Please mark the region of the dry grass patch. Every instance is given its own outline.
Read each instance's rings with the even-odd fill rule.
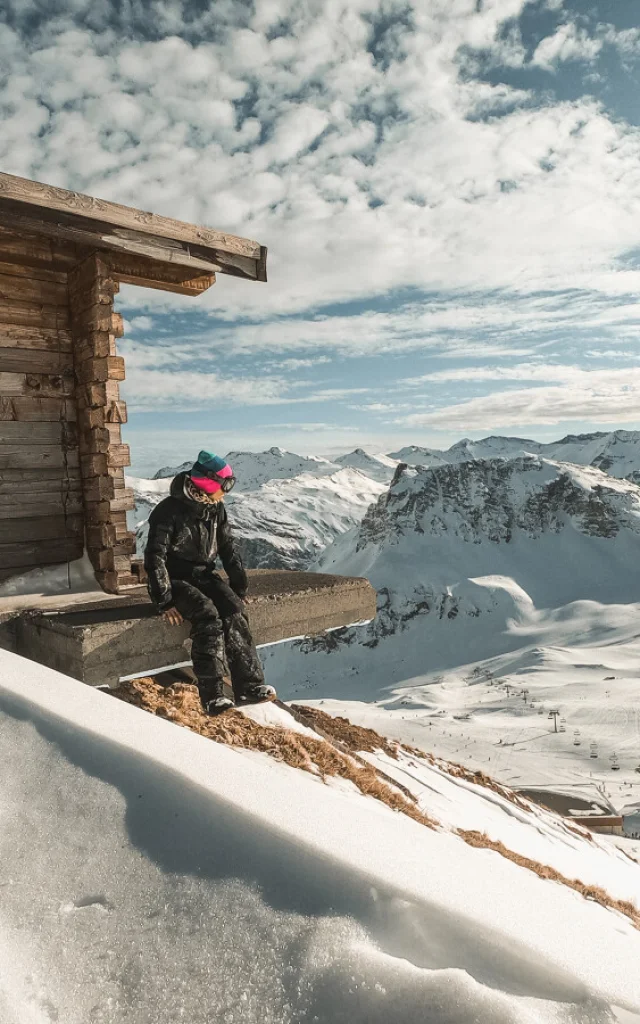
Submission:
[[[458,830],[457,834],[470,846],[492,850],[518,865],[532,871],[541,878],[551,880],[567,886],[585,897],[607,908],[615,910],[628,917],[636,927],[640,929],[640,912],[634,903],[613,898],[601,887],[587,884],[578,879],[571,879],[555,869],[513,851],[506,847],[502,842],[490,839],[485,833],[467,830]]]
[[[529,802],[481,771],[473,771],[461,765],[443,760],[412,746],[389,740],[372,729],[355,725],[346,718],[333,716],[315,707],[291,704],[291,709],[303,723],[354,754],[361,752],[375,752],[381,750],[397,761],[399,750],[403,753],[426,761],[430,764],[435,765],[453,777],[460,778],[493,791],[524,810],[530,811],[532,806]]]
[[[355,725],[344,717],[332,716],[316,708],[295,704],[289,705],[297,718],[310,728],[314,729],[331,740],[339,742],[342,746],[354,753],[383,751],[396,760],[399,744],[391,741],[371,729]]]
[[[259,725],[239,711],[231,710],[217,717],[208,717],[202,710],[197,689],[194,685],[179,683],[165,688],[149,677],[128,682],[109,692],[119,699],[164,718],[218,742],[232,746],[264,752],[275,759],[324,778],[335,777],[347,779],[364,795],[373,797],[395,810],[430,828],[436,828],[438,824],[419,809],[414,798],[406,796],[382,780],[374,767],[364,762],[359,763],[324,740],[283,728]]]

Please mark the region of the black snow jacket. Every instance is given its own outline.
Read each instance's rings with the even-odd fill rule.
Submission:
[[[149,518],[149,532],[144,561],[150,596],[156,606],[163,611],[173,606],[171,580],[176,579],[197,582],[197,577],[203,570],[214,569],[219,555],[232,588],[241,599],[245,596],[247,589],[247,576],[240,557],[235,549],[224,503],[206,504],[197,502],[188,497],[184,488],[187,473],[181,473],[172,480],[169,496],[154,508]]]

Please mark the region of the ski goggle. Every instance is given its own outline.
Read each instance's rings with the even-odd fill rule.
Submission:
[[[229,493],[235,485],[236,479],[234,475],[223,477],[216,473],[207,475],[217,483],[218,483],[224,494]]]
[[[208,494],[213,494],[221,491],[224,494],[228,493],[235,485],[236,479],[233,475],[222,476],[214,472],[203,472],[201,469],[197,474],[191,473],[190,477],[194,485]]]

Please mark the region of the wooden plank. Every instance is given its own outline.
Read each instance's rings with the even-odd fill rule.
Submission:
[[[121,424],[118,422],[114,423],[108,422],[105,425],[108,433],[110,445],[117,445],[122,443],[121,432]]]
[[[70,325],[67,303],[63,306],[42,302],[27,302],[16,299],[0,299],[0,323],[4,324],[29,326],[37,328],[42,327],[47,328],[68,330]]]
[[[82,476],[85,481],[92,477],[105,477],[109,479],[107,473],[108,469],[107,454],[88,454],[81,456],[80,461]]]
[[[114,547],[116,543],[116,529],[114,525],[110,523],[104,523],[95,525],[88,525],[86,532],[86,542],[89,549],[97,550],[104,547]]]
[[[106,381],[97,384],[93,383],[86,384],[78,389],[77,396],[78,408],[81,413],[88,409],[104,409],[114,402],[119,400],[119,384],[115,381]]]
[[[130,556],[136,553],[136,535],[132,532],[128,532],[128,533],[117,538],[114,547],[114,552],[116,556],[121,555],[125,555]]]
[[[88,525],[100,523],[106,523],[111,522],[113,513],[111,512],[109,502],[105,501],[94,502],[88,503],[85,497],[85,507]]]
[[[55,541],[59,539],[84,537],[84,517],[80,515],[58,515],[52,516],[29,517],[22,520],[0,518],[0,546],[12,542],[28,542],[49,540]]]
[[[97,475],[93,474],[94,478],[90,480],[88,474],[84,474],[84,495],[87,508],[87,514],[89,518],[95,513],[94,504],[98,505],[114,497],[115,490],[113,482],[105,471],[104,475]],[[106,464],[106,457],[104,461]]]
[[[20,263],[3,260],[0,253],[0,275],[6,275],[41,281],[58,283],[66,286],[67,280],[67,272],[63,271],[48,269],[36,266],[26,266]]]
[[[96,427],[91,430],[85,431],[80,431],[79,440],[79,444],[81,455],[90,454],[104,454],[108,452],[110,441],[110,437],[109,432],[106,427]]]
[[[136,277],[132,275],[119,274],[118,279],[121,283],[169,292],[186,296],[196,296],[201,294],[214,284],[216,280],[215,273],[199,276],[189,281],[179,284],[163,281],[157,279]]]
[[[106,258],[111,272],[120,282],[188,295],[202,293],[215,283],[215,272],[210,269],[206,272],[191,266],[187,267],[172,263],[161,262],[155,259],[124,253],[112,254]],[[253,261],[248,259],[249,269],[253,269]]]
[[[81,482],[79,478],[68,480],[62,476],[56,481],[38,479],[38,474],[33,470],[33,479],[27,483],[26,479],[9,485],[4,478],[0,481],[0,506],[4,509],[8,508],[12,500],[17,500],[22,507],[33,506],[37,507],[45,501],[59,505],[62,512],[66,500],[80,500],[82,496]]]
[[[14,420],[25,422],[43,421],[60,422],[75,422],[77,413],[75,403],[71,398],[55,398],[21,397],[6,398],[0,397],[0,422]]]
[[[57,447],[65,445],[75,447],[77,443],[77,431],[75,425],[63,422],[47,421],[42,422],[34,421],[27,422],[26,421],[0,421],[0,447],[10,444],[48,446],[52,445]]]
[[[35,373],[0,372],[0,395],[6,397],[32,396],[42,398],[54,398],[73,394],[74,388],[74,381],[72,376],[58,375],[50,375]]]
[[[80,558],[83,554],[84,546],[82,538],[73,538],[26,542],[13,542],[0,544],[0,570],[16,567],[30,567],[62,563]]]
[[[92,564],[97,571],[105,571],[126,572],[130,570],[130,555],[119,555],[115,553],[114,549],[110,547],[104,548],[87,548],[88,554]],[[0,554],[0,566],[2,564]]]
[[[74,288],[72,281],[72,272],[69,276],[69,295],[72,301],[75,315],[94,306],[106,306],[110,307],[117,292],[117,284],[110,279],[98,281],[88,287],[80,286]]]
[[[53,497],[45,492],[41,496],[38,502],[27,501],[28,495],[0,495],[0,521],[8,519],[66,515],[84,515],[84,509],[81,492],[70,494],[65,498]]]
[[[0,272],[0,298],[28,303],[33,302],[41,304],[48,304],[65,308],[68,300],[67,285],[11,276]]]
[[[125,467],[130,465],[130,450],[128,444],[120,444],[118,445],[112,445],[109,447],[107,455],[109,467]]]
[[[70,331],[52,328],[21,326],[23,325],[0,324],[0,348],[16,348],[25,349],[48,350],[59,352],[72,352],[72,336]]]
[[[130,532],[128,528],[126,511],[112,511],[110,520],[116,529],[116,535],[119,540]]]
[[[4,262],[20,263],[25,266],[32,265],[50,269],[66,269],[77,264],[80,257],[77,247],[71,242],[58,243],[47,237],[27,232],[23,228],[19,231],[9,229],[5,226],[0,224],[0,259]]]
[[[125,472],[124,467],[118,468],[109,467],[108,474],[113,481],[116,492],[125,488]]]
[[[109,380],[122,381],[126,378],[125,362],[123,357],[117,356],[107,356],[108,373]]]
[[[79,466],[67,468],[63,467],[40,467],[36,469],[5,469],[0,476],[0,494],[4,494],[37,492],[44,488],[53,495],[63,494],[66,490],[75,491],[81,491],[81,480]]]
[[[75,347],[75,353],[76,363],[80,364],[88,359],[101,358],[106,358],[112,354],[112,336],[109,332],[103,331],[80,331],[76,334]]]
[[[123,357],[113,356],[108,356],[103,358],[87,359],[76,365],[76,376],[79,384],[86,385],[103,383],[108,380],[121,381],[125,379],[125,365]],[[106,402],[96,402],[96,404],[106,404]]]
[[[75,468],[78,464],[78,450],[71,450],[64,452],[62,448],[52,446],[40,447],[29,445],[20,445],[0,444],[0,473],[8,469],[32,469],[47,468],[64,469],[67,465]]]
[[[98,221],[118,227],[131,229],[142,234],[170,238],[209,247],[214,247],[229,253],[235,253],[259,259],[261,246],[255,241],[158,215],[4,173],[0,177],[0,198],[4,203],[8,200],[49,211],[54,211],[91,221]]]
[[[33,373],[60,374],[73,372],[73,358],[71,353],[18,347],[6,348],[0,346],[0,372]]]
[[[110,508],[112,512],[121,512],[132,511],[135,507],[135,499],[134,490],[127,488],[115,490],[115,496],[110,501]]]
[[[100,304],[95,305],[81,309],[74,309],[73,323],[74,329],[74,333],[77,337],[81,332],[102,331],[108,333],[112,333],[112,318],[113,314],[107,306]]]
[[[35,232],[39,238],[48,238],[55,244],[75,244],[81,259],[97,250],[103,253],[115,252],[139,256],[168,264],[185,266],[195,271],[230,273],[235,276],[248,277],[252,280],[256,280],[255,259],[249,259],[251,271],[248,275],[232,267],[225,271],[226,254],[201,246],[195,246],[176,240],[145,235],[138,232],[123,229],[115,230],[112,225],[96,224],[77,218],[52,219],[48,212],[33,211],[23,212],[25,208],[14,202],[10,210],[0,199],[1,215],[4,223],[17,231]],[[257,279],[266,281],[266,277]]]
[[[111,317],[111,323],[110,332],[117,338],[124,336],[124,320],[122,314],[116,312],[112,312]]]

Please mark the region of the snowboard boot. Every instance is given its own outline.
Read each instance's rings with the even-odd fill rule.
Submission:
[[[234,702],[225,696],[221,696],[207,702],[204,709],[207,715],[211,716],[215,716],[224,712],[234,707]]]
[[[224,694],[223,680],[214,680],[200,685],[200,693],[203,706],[205,713],[212,716],[219,714],[228,710],[234,706],[234,702]]]
[[[255,704],[265,702],[274,701],[277,697],[276,691],[274,687],[264,683],[256,684],[245,686],[240,692],[236,694],[236,704],[239,708],[244,705]]]

